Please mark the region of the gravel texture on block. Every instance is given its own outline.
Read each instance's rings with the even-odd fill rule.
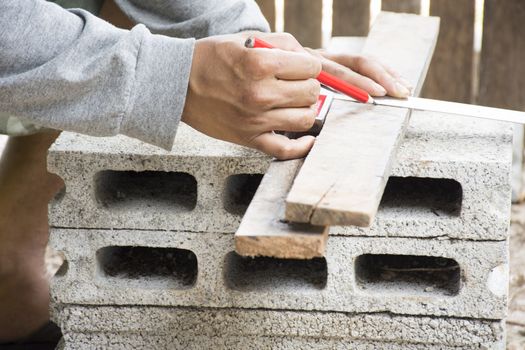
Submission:
[[[395,316],[387,313],[360,314],[255,310],[142,307],[55,305],[52,315],[64,332],[65,349],[98,349],[102,348],[123,349],[340,349],[504,349],[504,334],[502,321],[432,317]]]
[[[65,179],[66,188],[50,205],[50,224],[56,227],[178,230],[200,232],[235,232],[243,213],[271,159],[256,151],[209,138],[184,125],[180,126],[172,152],[168,152],[126,137],[97,138],[64,132],[49,150],[48,169]],[[443,237],[476,240],[503,240],[507,237],[510,212],[510,181],[512,132],[509,125],[495,122],[434,113],[414,111],[405,138],[399,150],[391,181],[375,221],[370,228],[333,227],[331,235],[425,237]]]
[[[358,237],[336,236],[328,240],[326,257],[312,260],[294,260],[241,257],[234,253],[233,234],[161,231],[62,229],[52,228],[49,244],[65,256],[68,268],[60,269],[52,284],[52,297],[55,302],[77,304],[186,306],[259,309],[308,310],[351,312],[391,312],[396,314],[450,316],[495,319],[504,318],[506,313],[508,282],[508,247],[506,241],[468,241],[412,238]]]

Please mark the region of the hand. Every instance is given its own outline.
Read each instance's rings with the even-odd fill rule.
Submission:
[[[383,96],[387,94],[391,96],[401,98],[408,97],[411,93],[412,87],[408,81],[403,78],[396,72],[387,66],[372,58],[363,56],[355,56],[344,54],[331,54],[322,50],[318,50],[306,49],[313,55],[322,61],[323,70],[367,91],[372,96]]]
[[[316,115],[314,107],[319,95],[320,85],[315,78],[321,70],[321,62],[319,58],[308,54],[290,34],[273,34],[257,33],[258,37],[281,49],[247,49],[244,44],[250,33],[241,33],[233,35],[215,36],[196,41],[189,81],[189,86],[182,118],[184,122],[196,129],[212,137],[258,149],[279,159],[287,159],[304,157],[313,145],[314,137],[304,136],[297,139],[291,139],[273,131],[284,131],[299,132],[309,130],[314,123]]]

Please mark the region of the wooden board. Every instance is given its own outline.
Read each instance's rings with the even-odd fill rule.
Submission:
[[[276,19],[275,10],[275,1],[273,0],[256,0],[256,2],[260,8],[263,14],[269,23],[272,32],[275,31],[275,17]]]
[[[299,258],[306,259],[323,256],[325,249],[328,232],[328,228],[306,224],[289,224],[281,220],[284,216],[284,200],[297,171],[302,164],[304,160],[293,160],[291,161],[276,161],[272,162],[244,216],[242,221],[235,235],[235,246],[238,254],[246,256],[269,256],[281,258]]]
[[[286,199],[285,218],[293,222],[310,223],[314,225],[348,225],[369,226],[374,219],[398,147],[408,123],[410,112],[406,109],[360,105],[346,101],[335,101],[323,128],[297,176]],[[415,15],[383,12],[378,17],[366,41],[363,54],[381,58],[415,86],[414,96],[419,94],[434,50],[439,30],[439,19],[434,17],[423,17]]]
[[[475,2],[471,1],[432,0],[430,4],[430,15],[440,17],[441,21],[440,32],[435,52],[423,90],[423,96],[435,99],[467,103],[471,103],[474,53],[473,43],[474,36]]]
[[[312,48],[320,48],[322,43],[322,0],[285,0],[284,15],[284,30],[294,35],[297,40],[304,46]]]
[[[266,256],[284,258],[306,259],[324,255],[328,231],[322,226],[316,226],[308,224],[299,225],[284,222],[284,212],[285,198],[291,186],[296,173],[303,162],[301,159],[292,161],[273,161],[263,179],[235,235],[235,244],[237,253],[248,256]],[[372,42],[365,43],[366,52],[382,55],[397,68],[406,66],[406,62],[414,62],[418,68],[403,70],[404,74],[414,82],[418,82],[416,92],[418,93],[432,50],[432,39],[437,33],[437,21],[433,19],[424,19],[423,30],[414,30],[412,16],[383,14],[379,19],[379,23],[374,28],[370,38]],[[412,51],[408,50],[405,55],[401,55],[399,50],[388,53],[396,43],[384,44],[385,48],[381,50],[379,41],[389,34],[389,31],[396,29],[391,22],[407,25],[407,30],[419,33],[418,40],[412,40],[417,49],[413,59],[406,60],[407,56],[412,55]],[[355,104],[349,104],[343,101],[337,101],[329,117],[330,119],[341,107],[347,110],[353,108],[354,117],[363,114],[359,121],[362,129],[367,121],[370,113],[365,113],[371,106]],[[385,113],[375,113],[375,124],[380,117],[387,119],[392,118],[391,114],[400,109],[384,108]],[[396,115],[392,117],[400,124],[399,128],[403,130],[408,120],[406,111],[403,118]],[[422,53],[427,46],[427,55]],[[406,43],[400,47],[408,46]]]
[[[483,38],[480,66],[480,77],[479,104],[495,107],[525,110],[525,39],[525,24],[525,2],[521,0],[485,0]]]
[[[382,0],[382,4],[381,6],[383,11],[401,12],[406,13],[410,13],[419,14],[421,10],[421,0]],[[452,1],[455,3],[457,1]],[[466,1],[472,1],[468,0]]]
[[[333,0],[333,15],[332,36],[365,36],[369,33],[370,11],[370,0]]]
[[[525,2],[521,0],[485,0],[484,7],[483,41],[480,62],[480,80],[478,104],[502,108],[525,110],[525,65],[523,64],[525,56],[525,27],[523,23],[525,16]],[[522,183],[523,163],[524,130],[522,126],[514,126],[513,152],[512,187],[513,201],[523,196],[525,191]]]

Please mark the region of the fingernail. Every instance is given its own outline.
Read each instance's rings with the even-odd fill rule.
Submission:
[[[385,96],[387,92],[385,88],[380,85],[376,83],[374,85],[374,90],[373,95],[376,96]]]
[[[405,86],[398,82],[396,82],[395,85],[396,94],[401,97],[406,97],[410,95],[410,92]]]

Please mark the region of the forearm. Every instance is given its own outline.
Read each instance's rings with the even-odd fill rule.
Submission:
[[[100,136],[107,136],[122,133],[165,148],[171,147],[184,105],[194,42],[190,39],[176,39],[152,34],[143,26],[137,26],[130,31],[120,30],[84,11],[68,12],[53,4],[39,0],[3,0],[0,4],[0,75],[0,114],[13,114],[22,119],[48,127]]]
[[[132,21],[146,25],[152,32],[175,37],[190,37],[201,38],[214,35],[235,33],[250,30],[269,32],[269,25],[253,0],[196,0],[188,1],[166,0],[149,1],[135,0],[114,0],[117,4]]]

